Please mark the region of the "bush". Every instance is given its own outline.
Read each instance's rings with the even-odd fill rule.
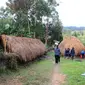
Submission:
[[[9,69],[16,70],[17,68],[17,55],[13,53],[5,53],[7,54],[3,53],[0,53],[0,69],[4,68],[4,67]]]
[[[7,68],[14,70],[17,70],[17,62],[16,57],[12,56],[8,58],[7,61]]]

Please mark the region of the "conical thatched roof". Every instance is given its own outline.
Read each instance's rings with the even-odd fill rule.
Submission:
[[[85,47],[84,46],[79,39],[73,36],[69,36],[71,37],[66,37],[59,45],[59,47],[61,51],[62,54],[64,55],[65,48],[70,48],[70,50],[73,46],[75,49],[76,55],[79,55],[81,50],[85,50]]]
[[[19,58],[20,60],[29,61],[37,57],[38,56],[40,56],[44,54],[46,50],[45,46],[39,39],[35,39],[23,37],[18,37],[5,35],[1,35],[1,40],[3,43],[4,46],[5,42],[3,41],[6,41],[6,48],[7,46],[6,51],[11,53],[15,53],[19,55]]]

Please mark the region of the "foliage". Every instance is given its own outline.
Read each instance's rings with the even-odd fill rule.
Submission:
[[[9,1],[9,3],[7,3],[8,6],[12,11],[15,16],[14,17],[14,22],[15,26],[14,24],[16,30],[18,30],[17,33],[18,34],[23,34],[23,36],[27,36],[25,35],[30,34],[31,29],[33,33],[35,29],[37,30],[38,27],[39,29],[39,27],[42,23],[41,24],[42,20],[42,16],[48,16],[50,14],[50,10],[47,4],[44,0],[35,0],[37,1],[33,0],[32,1],[30,0],[18,0],[20,1],[16,0],[14,1],[13,0]],[[42,29],[43,29],[41,25],[40,29]],[[37,34],[39,33],[36,33],[37,31],[36,32],[35,30],[35,34]],[[40,31],[44,32],[42,30]],[[36,36],[37,38],[37,35]]]
[[[17,57],[16,59],[17,55],[13,53],[7,53],[7,54],[0,52],[0,69],[4,68],[4,70],[10,69],[15,70],[17,69]]]
[[[52,25],[53,30],[57,31],[55,34],[52,30],[49,29],[51,28],[48,28],[48,32],[53,32],[51,33],[54,33],[50,35],[49,33],[48,33],[48,37],[51,36],[52,38],[51,37],[50,43],[52,44],[54,39],[56,39],[60,41],[62,40],[62,33],[60,32],[62,32],[61,28],[62,30],[62,25],[59,19],[58,11],[57,13],[55,6],[56,8],[59,4],[55,1],[57,0],[46,0],[48,1],[42,0],[8,0],[7,4],[6,2],[7,7],[5,8],[1,8],[0,11],[0,34],[5,34],[19,36],[32,37],[41,39],[44,43],[45,42],[46,32],[46,24],[50,25],[49,23],[53,24]],[[44,18],[42,17],[46,17],[50,20],[51,18],[51,21],[46,21],[46,23],[43,23]],[[58,36],[59,34],[59,37],[58,38],[54,38],[53,36]],[[59,33],[57,34],[56,34],[57,32]],[[61,33],[61,38],[60,36]],[[47,26],[49,27],[51,26]]]
[[[75,31],[72,35],[76,37],[78,37],[79,33]]]
[[[63,27],[61,21],[59,20],[55,23],[56,24],[52,26],[50,30],[51,32],[48,34],[52,37],[49,39],[49,43],[51,46],[54,42],[54,40],[60,41],[60,43],[63,39],[62,32]]]
[[[6,65],[8,69],[15,70],[17,70],[18,66],[17,59],[15,54],[8,54],[7,65]]]
[[[11,31],[12,19],[10,16],[11,15],[9,9],[7,8],[2,8],[4,7],[0,8],[0,34],[10,34]]]

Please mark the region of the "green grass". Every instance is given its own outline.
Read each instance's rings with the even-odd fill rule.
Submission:
[[[46,60],[38,62],[37,62],[31,65],[25,69],[24,69],[18,73],[18,75],[21,74],[19,75],[25,78],[25,80],[22,80],[20,81],[24,83],[24,85],[44,85],[42,84],[47,85],[48,85],[48,84],[50,80],[49,80],[51,75],[50,74],[52,70],[52,66],[53,68],[52,63],[50,60]]]
[[[85,85],[85,76],[81,76],[81,74],[85,72],[85,60],[84,60],[81,62],[75,61],[74,59],[74,61],[67,59],[63,59],[62,57],[61,62],[61,71],[65,74],[66,74],[67,77],[66,80],[67,81],[65,85]]]
[[[64,59],[62,56],[61,59],[60,66],[61,70],[60,68],[61,72],[62,73],[66,75],[66,80],[65,81],[67,82],[63,85],[85,85],[85,76],[80,75],[83,74],[85,71],[85,60],[80,60],[83,62],[81,62],[74,60],[73,61],[70,59]],[[54,53],[52,52],[50,52],[49,55],[54,56]]]
[[[24,84],[22,85],[49,85],[51,77],[51,73],[53,68],[53,64],[51,60],[46,59],[44,60],[34,62],[29,65],[27,65],[19,67],[18,71],[12,72],[14,71],[7,71],[1,75],[0,80],[0,84],[2,82],[6,83],[6,82],[2,80],[8,80],[13,79],[18,77],[18,80],[22,83]]]
[[[34,62],[28,65],[20,66],[18,70],[19,71],[12,72],[14,71],[9,71],[9,70],[4,72],[4,74],[3,72],[1,76],[0,74],[0,85],[2,81],[3,82],[5,83],[7,82],[3,80],[8,80],[16,78],[15,79],[18,77],[18,80],[22,83],[24,84],[22,85],[50,85],[50,80],[52,75],[51,75],[54,63],[53,65],[54,55],[54,53],[53,52],[49,52],[48,55],[48,56],[52,56],[51,58],[39,61]],[[73,60],[61,58],[60,66],[61,70],[60,68],[61,72],[60,70],[61,73],[66,75],[66,81],[65,79],[66,83],[63,85],[85,85],[85,76],[80,75],[83,74],[85,71],[85,60],[82,60],[82,62],[79,62],[75,60],[71,61]]]

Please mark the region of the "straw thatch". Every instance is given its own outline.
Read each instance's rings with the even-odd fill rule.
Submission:
[[[23,37],[18,37],[5,35],[1,35],[0,37],[1,37],[2,44],[4,48],[4,52],[5,51],[9,53],[10,52],[11,53],[15,53],[19,55],[19,59],[21,60],[28,61],[32,60],[39,56],[43,55],[45,52],[46,51],[45,46],[39,39],[35,39]]]
[[[76,56],[77,55],[79,55],[81,50],[85,50],[85,48],[83,44],[82,44],[80,40],[73,36],[69,36],[71,37],[66,37],[59,45],[60,51],[61,49],[61,54],[64,55],[65,47],[66,49],[69,48],[71,49],[73,46],[75,49]]]

